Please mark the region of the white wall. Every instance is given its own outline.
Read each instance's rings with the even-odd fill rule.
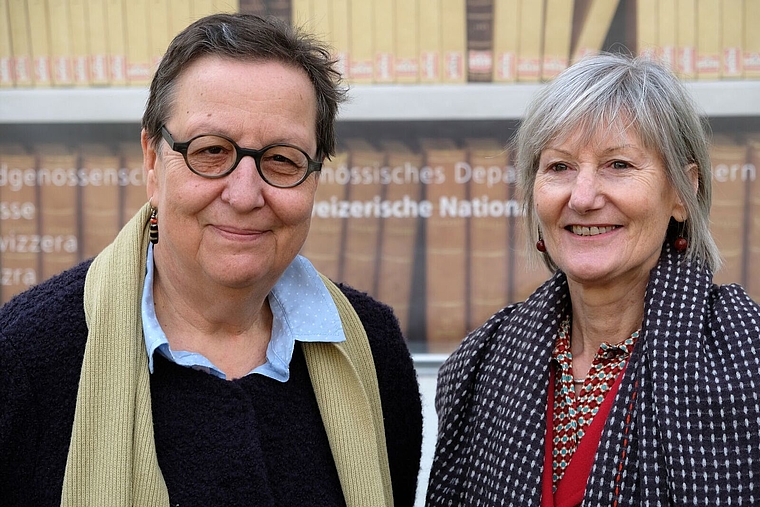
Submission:
[[[434,367],[420,366],[419,364],[417,369],[422,399],[423,413],[423,437],[421,467],[418,482],[418,487],[415,507],[423,507],[429,474],[434,452],[437,432],[437,420],[434,403],[437,369],[437,365]]]

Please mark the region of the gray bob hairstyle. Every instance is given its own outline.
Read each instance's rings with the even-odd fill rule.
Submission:
[[[711,167],[708,144],[708,126],[681,82],[666,68],[652,60],[605,53],[583,59],[567,69],[540,91],[532,101],[513,141],[519,188],[522,195],[527,239],[532,244],[537,241],[539,230],[533,195],[533,190],[541,153],[550,142],[581,131],[586,140],[591,140],[599,128],[633,129],[645,147],[659,154],[664,164],[668,180],[685,206],[689,218],[682,224],[671,218],[665,241],[672,241],[680,234],[689,241],[685,258],[702,263],[714,271],[720,264],[720,255],[709,230],[709,214],[711,203]],[[695,194],[688,170],[690,166],[697,166],[698,188]],[[542,260],[552,270],[558,268],[553,260],[545,253]]]
[[[244,61],[275,61],[301,69],[307,74],[314,88],[317,102],[317,112],[315,130],[317,139],[317,160],[333,155],[335,150],[335,122],[339,104],[345,100],[346,90],[340,86],[341,76],[334,66],[335,62],[330,55],[328,47],[315,38],[273,17],[265,18],[253,15],[239,14],[214,14],[195,21],[176,36],[170,44],[157,69],[150,86],[149,95],[142,121],[142,126],[153,145],[157,146],[161,139],[160,129],[169,119],[173,107],[176,82],[188,65],[205,55]],[[251,86],[257,86],[253,77]]]

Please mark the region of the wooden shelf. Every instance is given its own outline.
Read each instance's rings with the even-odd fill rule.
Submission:
[[[436,121],[459,120],[517,120],[521,118],[529,101],[543,84],[472,84],[463,85],[368,85],[352,87],[349,92],[350,101],[342,107],[339,117],[340,121],[404,121],[425,120]],[[0,91],[0,124],[69,123],[139,123],[149,93],[143,88],[91,88],[51,89],[12,89]],[[715,81],[686,83],[701,108],[708,117],[745,117],[760,116],[760,81]]]

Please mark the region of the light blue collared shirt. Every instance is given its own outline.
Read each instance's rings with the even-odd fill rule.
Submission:
[[[266,350],[266,362],[252,370],[249,374],[257,373],[285,383],[289,377],[289,366],[296,341],[305,342],[343,342],[345,337],[339,315],[332,297],[313,266],[306,258],[299,255],[290,264],[273,288],[268,297],[273,319],[271,338]],[[153,244],[148,248],[147,267],[141,306],[144,337],[149,360],[149,370],[153,373],[153,359],[155,351],[179,365],[204,371],[226,380],[226,375],[203,355],[195,352],[172,350],[156,316],[153,295]]]

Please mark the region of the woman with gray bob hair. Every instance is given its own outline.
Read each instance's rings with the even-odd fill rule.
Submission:
[[[528,237],[554,275],[525,300],[502,309],[467,337],[440,369],[437,388],[438,440],[428,488],[428,506],[461,505],[539,505],[543,507],[614,505],[753,505],[760,496],[760,448],[756,444],[760,421],[760,307],[737,285],[716,286],[711,279],[721,260],[709,230],[711,175],[706,126],[681,82],[660,63],[644,59],[604,54],[579,61],[542,89],[531,102],[514,142]]]
[[[527,112],[515,141],[518,183],[522,191],[526,226],[531,245],[539,239],[532,192],[541,152],[550,141],[568,135],[580,126],[588,140],[592,139],[598,125],[610,125],[620,129],[632,129],[647,148],[656,151],[662,159],[668,180],[686,207],[690,219],[681,227],[671,222],[667,236],[675,239],[679,233],[688,241],[686,256],[691,261],[702,261],[714,271],[721,265],[720,256],[709,229],[709,216],[711,201],[711,170],[707,134],[709,126],[697,109],[682,83],[669,71],[650,60],[642,58],[631,59],[618,54],[603,54],[574,66],[540,91]],[[695,193],[686,168],[695,163],[698,177],[698,189]],[[543,261],[553,270],[557,267],[547,253],[543,253]]]

